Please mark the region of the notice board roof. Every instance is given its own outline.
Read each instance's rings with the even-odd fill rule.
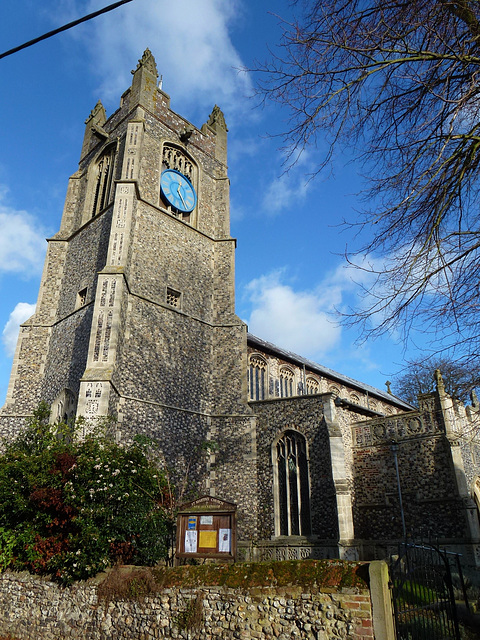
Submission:
[[[195,500],[181,505],[178,513],[205,512],[203,511],[214,512],[236,512],[236,504],[212,496],[204,495]]]

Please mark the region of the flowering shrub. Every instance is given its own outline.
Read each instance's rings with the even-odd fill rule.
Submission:
[[[166,544],[171,518],[168,506],[168,490],[163,473],[147,457],[145,443],[140,440],[129,446],[120,446],[99,432],[80,441],[75,438],[75,433],[65,424],[48,425],[48,408],[43,405],[35,412],[24,433],[7,446],[5,453],[0,456],[0,568],[26,569],[36,573],[51,573],[64,583],[87,578],[117,562],[152,566],[166,555]]]

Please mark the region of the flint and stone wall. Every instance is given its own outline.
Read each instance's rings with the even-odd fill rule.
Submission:
[[[205,640],[267,640],[273,637],[282,640],[301,638],[308,640],[374,640],[370,595],[368,589],[350,588],[332,588],[320,590],[306,590],[299,587],[277,588],[265,587],[249,590],[220,587],[168,588],[140,601],[125,600],[99,601],[95,581],[77,584],[66,589],[46,580],[25,574],[4,573],[0,578],[0,634],[11,634],[20,640],[122,640],[145,640],[153,638],[201,638]]]
[[[353,426],[354,498],[353,505],[356,539],[366,542],[362,557],[385,557],[394,550],[393,541],[404,539],[398,486],[401,490],[406,533],[409,538],[418,541],[432,540],[462,553],[465,564],[478,563],[479,557],[478,515],[471,513],[475,508],[467,486],[466,470],[461,456],[466,434],[454,433],[440,405],[444,397],[440,392],[424,395],[419,410],[357,423]],[[395,444],[398,467],[398,482],[392,445]],[[470,466],[469,473],[474,475]]]
[[[251,405],[257,417],[256,429],[257,439],[257,459],[259,498],[262,509],[260,539],[268,539],[274,536],[274,501],[272,445],[287,429],[292,429],[302,434],[306,439],[308,446],[310,485],[312,534],[319,539],[337,541],[339,536],[335,489],[332,472],[332,463],[328,428],[325,420],[322,396],[303,396],[303,397],[255,402]]]

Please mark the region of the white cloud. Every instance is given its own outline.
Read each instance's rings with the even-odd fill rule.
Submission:
[[[26,277],[35,276],[41,273],[46,250],[45,233],[34,217],[24,211],[13,209],[2,202],[6,193],[6,189],[0,185],[0,273],[16,273]]]
[[[163,75],[165,91],[182,103],[182,112],[186,111],[188,105],[212,106],[216,102],[225,110],[235,110],[241,96],[251,94],[250,80],[246,74],[238,71],[242,66],[242,61],[230,38],[229,27],[233,20],[241,14],[241,2],[237,0],[178,0],[169,3],[150,0],[138,0],[102,17],[96,19],[83,29],[77,31],[75,36],[84,39],[93,62],[95,72],[104,80],[100,89],[103,100],[116,100],[131,82],[129,70],[135,67],[144,50],[148,47],[156,58],[159,74]],[[89,11],[98,9],[98,0],[90,0]]]
[[[28,319],[35,311],[36,305],[22,302],[19,302],[11,313],[2,333],[2,341],[8,356],[10,357],[14,356],[19,331],[20,325]]]
[[[365,270],[358,269],[345,263],[340,264],[309,290],[296,290],[294,284],[288,281],[285,269],[280,269],[251,281],[245,288],[245,294],[251,309],[247,322],[250,332],[265,340],[309,358],[318,360],[334,354],[341,340],[353,340],[352,336],[340,324],[341,314],[351,312],[354,307],[365,305],[369,295],[368,291],[375,278],[366,268],[373,262],[364,256],[362,263]],[[349,359],[364,359],[363,367],[367,368],[373,366],[368,350],[357,346],[350,352]],[[366,300],[359,294],[363,289]],[[375,315],[372,321],[378,320]]]
[[[256,138],[243,136],[240,138],[233,138],[228,150],[229,160],[229,164],[233,164],[238,163],[240,169],[245,164],[250,161],[250,159],[260,155],[266,147],[265,141],[258,137]]]
[[[311,358],[318,358],[336,346],[340,340],[341,330],[329,315],[332,308],[331,301],[324,291],[320,293],[294,290],[290,285],[282,283],[283,272],[278,271],[251,281],[247,287],[247,294],[252,305],[252,309],[248,323],[250,332],[279,346]]]
[[[356,256],[355,264],[342,263],[326,278],[326,283],[331,290],[337,288],[339,295],[338,302],[335,306],[336,310],[351,317],[356,313],[369,318],[364,325],[368,328],[374,330],[380,327],[394,311],[401,299],[409,296],[399,296],[398,299],[390,300],[393,291],[390,277],[403,277],[403,270],[401,266],[397,266],[401,261],[394,252],[386,256],[360,255]],[[393,341],[398,342],[401,338],[401,334],[395,326],[390,326],[386,332]],[[426,272],[417,264],[417,272],[419,279]],[[411,276],[413,281],[416,274],[412,271]]]
[[[289,158],[284,155],[286,169],[281,175],[270,180],[264,191],[262,201],[262,206],[265,213],[270,216],[274,216],[282,212],[290,209],[294,206],[305,202],[311,183],[309,177],[315,170],[315,165],[310,153],[305,150],[298,154],[295,158]]]
[[[378,354],[369,344],[356,344],[356,332],[340,324],[339,312],[350,309],[358,298],[358,281],[368,288],[371,277],[367,272],[358,272],[352,266],[341,264],[310,290],[295,290],[295,283],[287,280],[287,273],[285,269],[281,269],[253,280],[245,287],[245,295],[251,308],[250,315],[247,321],[249,332],[276,345],[350,375],[356,379],[361,379],[366,372],[379,371]],[[395,343],[394,336],[390,335],[391,341],[386,342],[389,348]]]
[[[295,176],[290,173],[286,173],[271,181],[265,191],[262,201],[262,206],[267,215],[273,216],[292,207],[296,203],[304,201],[306,197],[308,188],[308,181],[304,174]]]
[[[375,274],[370,270],[378,268],[380,263],[365,256],[359,256],[356,266],[343,261],[332,271],[326,274],[321,287],[328,288],[330,296],[334,299],[333,307],[340,311],[345,306],[347,297],[355,299],[347,301],[350,304],[362,306],[361,298],[368,298],[370,294],[368,293],[373,287],[377,278]]]
[[[247,216],[247,211],[245,207],[238,205],[237,201],[232,198],[230,200],[230,222],[239,222]]]

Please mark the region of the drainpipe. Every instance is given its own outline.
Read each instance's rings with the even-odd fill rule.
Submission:
[[[402,525],[403,537],[406,543],[407,536],[406,533],[406,529],[404,513],[401,486],[399,473],[398,458],[399,443],[392,439],[390,446],[391,451],[393,455],[396,473],[397,484]]]

